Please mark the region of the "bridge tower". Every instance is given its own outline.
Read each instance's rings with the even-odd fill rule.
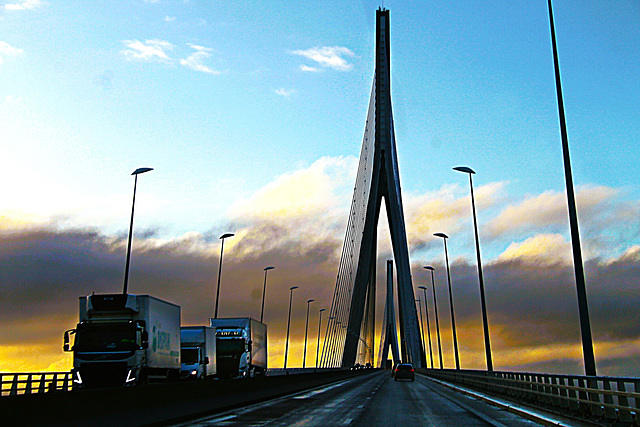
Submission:
[[[393,293],[393,260],[387,260],[387,292],[386,294],[384,314],[378,359],[380,368],[384,368],[388,355],[389,347],[391,350],[393,365],[400,363],[396,322]]]
[[[373,363],[376,259],[377,255],[377,227],[381,206],[384,199],[389,226],[397,276],[399,322],[402,360],[420,367],[425,365],[425,356],[423,351],[412,283],[396,150],[391,100],[390,67],[389,11],[381,7],[376,13],[376,39],[375,72],[356,181],[327,331],[321,364],[326,367],[350,367],[357,363]]]

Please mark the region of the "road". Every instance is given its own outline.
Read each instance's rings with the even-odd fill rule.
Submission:
[[[350,425],[371,427],[380,425],[435,426],[457,425],[462,426],[533,426],[537,424],[506,411],[451,390],[417,374],[415,382],[394,381],[386,371],[378,371],[366,376],[342,381],[298,394],[272,400],[266,402],[177,425],[182,426],[279,426],[327,426]]]

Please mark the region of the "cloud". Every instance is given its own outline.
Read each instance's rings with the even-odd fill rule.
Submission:
[[[303,64],[302,63],[299,67],[300,70],[306,72],[320,72],[321,70],[319,68],[315,67],[308,66]]]
[[[127,58],[136,60],[147,61],[170,61],[171,59],[167,52],[172,50],[175,47],[167,41],[156,39],[146,40],[142,42],[138,40],[124,40],[123,42],[127,48],[121,51]]]
[[[232,217],[290,219],[298,217],[322,216],[345,202],[343,193],[341,199],[336,195],[336,191],[347,183],[351,184],[355,178],[357,160],[352,157],[324,157],[314,162],[311,166],[288,173],[282,175],[256,192],[250,198],[240,198],[231,206],[230,213]],[[349,198],[346,198],[347,207]]]
[[[487,230],[491,237],[499,237],[517,231],[526,231],[543,227],[558,226],[566,227],[568,222],[568,215],[566,194],[552,191],[547,191],[540,195],[528,197],[518,204],[508,206],[495,218],[487,224]],[[584,221],[595,217],[609,206],[608,205],[615,197],[619,195],[619,191],[609,187],[599,186],[588,186],[579,188],[576,194],[579,218]]]
[[[353,66],[343,56],[355,56],[352,51],[345,47],[333,46],[335,47],[317,47],[305,50],[295,50],[290,53],[301,56],[316,62],[318,64],[323,67],[330,68],[337,71],[349,71]],[[311,67],[307,67],[307,69],[303,69],[303,71],[311,71]]]
[[[11,107],[15,107],[23,105],[24,101],[21,97],[13,95],[6,95],[3,101],[0,103],[0,107],[5,106]]]
[[[2,64],[4,60],[5,57],[17,56],[22,54],[24,53],[23,49],[13,47],[9,43],[2,41],[0,41],[0,64]]]
[[[293,94],[297,92],[293,89],[292,89],[279,88],[274,90],[275,93],[286,98],[288,98]]]
[[[469,219],[470,211],[470,202],[468,193],[464,194],[464,190],[459,185],[445,185],[439,190],[418,195],[408,194],[404,196],[405,214],[409,244],[415,249],[426,245],[435,238],[431,235],[436,232],[446,232],[450,235],[456,234]],[[506,182],[495,182],[478,187],[475,192],[477,208],[483,210],[493,208],[503,200]]]
[[[190,47],[196,51],[192,53],[185,59],[181,59],[180,64],[184,66],[193,70],[210,74],[216,75],[221,74],[220,71],[215,70],[211,68],[204,64],[204,61],[210,57],[212,49],[192,44],[189,44]]]
[[[92,293],[116,293],[121,291],[126,236],[116,237],[89,230],[57,230],[44,227],[39,229],[5,231],[0,234],[0,300],[9,302],[0,314],[0,334],[4,337],[0,349],[4,370],[42,370],[52,366],[62,371],[69,358],[60,349],[61,333],[77,323],[77,297]],[[226,241],[220,300],[221,316],[259,316],[264,267],[271,264],[277,268],[269,273],[264,317],[269,326],[269,354],[271,366],[282,366],[282,347],[286,331],[287,292],[292,284],[301,287],[295,292],[292,319],[292,352],[289,359],[293,366],[301,362],[306,299],[315,298],[316,309],[329,307],[333,293],[343,230],[318,234],[323,225],[300,227],[321,217],[328,211],[304,213],[305,221],[288,221],[280,217],[273,220],[255,216],[236,229],[233,221],[220,227],[238,233]],[[497,369],[543,367],[555,372],[580,373],[580,336],[572,268],[561,263],[541,265],[529,257],[517,257],[493,262],[485,266],[485,282],[492,343]],[[181,305],[184,324],[205,324],[213,309],[220,246],[217,233],[191,233],[164,241],[149,233],[134,240],[129,288],[132,293],[153,295]],[[639,249],[630,247],[628,253],[606,263],[592,261],[585,265],[594,339],[601,373],[637,374],[637,368],[626,362],[639,351],[632,343],[640,341],[640,319],[635,314],[640,308],[640,261],[636,256]],[[476,268],[462,261],[455,261],[450,265],[462,363],[464,368],[481,368],[483,361],[482,333]],[[449,351],[451,347],[445,270],[443,265],[434,264],[443,346],[447,364],[451,363]],[[427,279],[418,262],[412,273],[415,287]],[[38,345],[41,358],[28,358],[22,349]],[[379,283],[384,283],[383,263],[378,264]],[[378,292],[378,311],[383,307],[384,292]],[[433,316],[433,302],[429,293],[429,313]]]
[[[533,265],[546,266],[552,265],[559,263],[566,265],[572,265],[571,243],[566,241],[562,235],[558,234],[542,234],[531,237],[520,243],[512,243],[497,259],[498,262],[504,262],[524,260]]]
[[[40,0],[24,0],[17,3],[11,3],[5,4],[4,8],[7,10],[29,10],[34,9],[43,5],[47,3]]]
[[[165,21],[163,22],[172,22],[176,20],[176,17],[171,17],[167,15],[163,20]]]

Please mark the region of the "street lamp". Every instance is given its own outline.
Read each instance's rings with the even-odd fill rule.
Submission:
[[[419,324],[421,331],[422,338],[421,341],[421,345],[422,351],[425,356],[425,360],[426,358],[426,347],[424,341],[424,324],[422,314],[422,303],[421,305],[422,300],[419,298],[414,300],[419,303],[418,304],[418,312]],[[426,364],[426,359],[425,361],[425,366]],[[426,306],[426,301],[425,304]]]
[[[307,347],[308,327],[309,313],[310,303],[315,301],[313,300],[315,299],[308,299],[307,302],[306,324],[305,327],[305,341],[303,359],[303,368],[307,367],[306,366],[306,355]]]
[[[552,6],[552,1],[548,0],[548,6],[554,64],[557,97],[564,167],[571,238],[579,314],[585,371],[587,376],[596,376],[596,368],[591,329],[581,248],[576,205],[573,182],[568,139],[561,83],[561,79]]]
[[[469,175],[470,189],[475,238],[475,242],[478,267],[478,275],[480,291],[484,338],[487,368],[488,371],[493,371],[492,355],[491,350],[486,304],[484,284],[480,250],[478,229],[477,222],[472,177],[475,173],[471,168],[463,166],[452,168],[455,170]]]
[[[456,367],[459,371],[460,367],[458,349],[457,336],[455,322],[454,308],[453,303],[451,286],[451,282],[449,262],[447,246],[447,242],[448,236],[443,233],[435,233],[434,236],[443,238],[446,263],[447,274],[450,305],[451,317],[452,329],[454,348],[454,352]]]
[[[220,287],[221,273],[223,257],[224,241],[227,238],[235,235],[232,233],[226,233],[220,236],[221,244],[221,252],[219,266],[217,285],[216,301],[215,306],[214,318],[217,319],[218,317],[218,309],[219,297]]]
[[[287,361],[289,342],[290,324],[291,314],[292,298],[293,290],[300,288],[297,286],[294,286],[290,287],[290,300],[289,307],[288,322],[287,327],[286,344],[285,351],[284,366],[285,371],[287,367]]]
[[[270,266],[264,268],[264,284],[263,289],[262,304],[260,320],[261,324],[263,322],[263,318],[264,308],[266,289],[267,277],[267,272],[270,270],[274,269],[276,267]]]
[[[434,273],[434,268],[430,266],[424,266],[423,268],[431,272],[432,289],[434,301],[435,316],[436,324],[437,338],[439,355],[439,359],[440,369],[443,369],[443,361],[441,343],[439,324],[439,319],[437,305],[437,301],[435,288]]]
[[[123,294],[127,294],[128,282],[130,259],[131,250],[133,227],[134,213],[135,201],[137,182],[138,175],[144,173],[154,170],[152,168],[145,167],[137,169],[131,174],[135,176],[134,183],[133,200],[132,205],[130,225],[126,258],[123,289]]]
[[[430,354],[431,366],[432,370],[434,367],[433,360],[432,341],[431,343],[430,326],[429,315],[427,305],[427,296],[426,292],[427,288],[424,286],[418,286],[420,287],[418,288],[423,290],[424,298],[424,303],[425,301],[424,307],[428,336],[429,348]],[[424,339],[424,327],[423,329],[423,341]]]
[[[327,311],[324,308],[319,310],[319,314],[318,333],[317,341],[316,358],[316,368],[320,367],[319,366],[318,360],[319,356],[319,348],[320,342],[321,328],[322,316],[322,312]]]

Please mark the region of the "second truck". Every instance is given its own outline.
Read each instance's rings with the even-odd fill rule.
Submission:
[[[180,375],[181,379],[200,380],[211,378],[216,374],[216,343],[215,328],[204,326],[183,326],[180,331],[181,337],[181,370]]]
[[[246,378],[265,375],[267,367],[267,325],[252,318],[245,317],[243,318],[226,318],[210,319],[210,326],[216,329],[216,359],[217,377],[222,378]]]

